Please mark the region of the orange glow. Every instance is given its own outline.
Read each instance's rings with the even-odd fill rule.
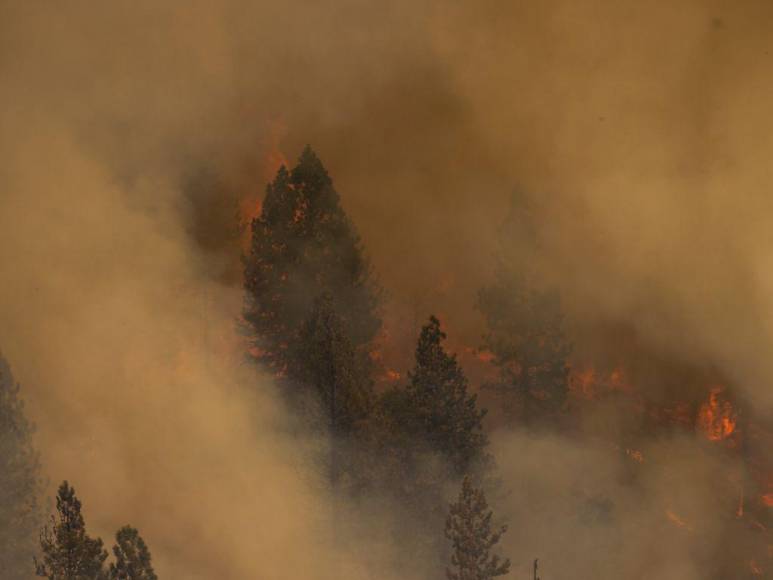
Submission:
[[[769,507],[773,508],[773,492],[769,493],[768,493],[761,496],[761,500],[763,504],[767,507]]]
[[[570,386],[575,393],[585,399],[591,399],[595,397],[595,387],[597,382],[595,369],[590,367],[586,369],[573,369],[570,375]]]
[[[601,373],[591,366],[584,367],[580,366],[571,368],[569,379],[569,383],[570,389],[576,397],[589,400],[595,399],[605,393],[614,392],[620,392],[633,393],[633,386],[626,380],[625,374],[621,367],[617,367],[607,373]]]
[[[388,381],[394,382],[400,380],[402,374],[392,369],[387,369],[385,373],[385,376]]]
[[[710,389],[709,399],[700,407],[697,424],[699,428],[709,440],[715,441],[719,441],[727,438],[734,433],[736,429],[737,417],[729,401],[721,399],[722,387],[714,387]]]
[[[689,531],[692,531],[692,528],[682,519],[676,514],[670,510],[666,510],[666,515],[668,519],[678,527],[683,528]]]
[[[642,452],[638,450],[632,449],[626,449],[626,454],[631,458],[634,460],[639,463],[643,463],[644,461],[644,457]]]
[[[276,122],[270,125],[267,138],[267,145],[268,151],[262,160],[261,179],[264,183],[272,181],[280,167],[288,165],[287,159],[281,151],[279,145],[286,129],[282,123]],[[256,190],[246,193],[239,202],[239,214],[240,222],[246,229],[244,243],[248,248],[251,235],[249,226],[255,218],[260,216],[262,209],[263,186]]]

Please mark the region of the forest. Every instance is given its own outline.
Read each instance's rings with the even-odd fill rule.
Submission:
[[[501,0],[167,1],[2,1],[0,15],[0,579],[323,580],[755,580],[773,575],[773,238],[771,75],[773,5],[769,1]]]
[[[499,429],[519,429],[539,436],[606,437],[604,444],[627,458],[629,486],[644,476],[635,469],[646,460],[642,452],[630,446],[681,429],[723,446],[729,454],[742,445],[737,430],[740,411],[734,409],[723,386],[707,387],[705,400],[692,409],[678,408],[687,418],[657,417],[672,412],[660,403],[644,400],[615,368],[604,380],[592,369],[575,369],[558,290],[542,283],[529,258],[537,249],[531,213],[523,198],[515,195],[498,231],[502,248],[491,283],[478,291],[476,305],[487,325],[475,353],[493,370],[488,381],[473,389],[455,353],[449,351],[446,332],[440,319],[430,312],[419,330],[408,372],[389,373],[379,349],[384,346],[383,290],[355,226],[346,213],[332,179],[315,152],[307,145],[292,168],[280,165],[249,225],[247,250],[243,253],[243,312],[233,323],[245,363],[262,389],[261,377],[270,377],[297,433],[323,443],[309,456],[320,485],[325,485],[331,501],[330,530],[334,546],[356,531],[374,500],[387,503],[394,519],[392,530],[406,569],[397,574],[410,574],[417,560],[430,575],[455,580],[488,580],[509,574],[511,563],[497,545],[510,524],[490,510],[486,494],[497,500],[518,491],[518,481],[509,480],[498,470],[479,394],[485,393],[500,409]],[[3,473],[2,502],[4,516],[0,559],[5,578],[27,578],[33,568],[38,577],[67,580],[96,579],[157,579],[148,547],[136,528],[126,524],[116,532],[111,561],[101,539],[87,534],[81,503],[68,481],[61,482],[56,495],[55,513],[46,520],[41,465],[32,438],[34,432],[7,361],[0,368],[0,401]],[[651,418],[622,433],[591,432],[577,423],[581,405],[629,404],[633,401],[649,407]],[[751,472],[742,486],[736,517],[754,518],[762,530],[768,498]],[[731,557],[721,556],[716,566],[729,572],[762,559],[759,541]],[[585,518],[613,518],[614,507],[606,497],[585,500]],[[665,512],[676,527],[690,528],[676,513]],[[514,243],[521,245],[515,259],[505,249]],[[744,490],[761,498],[745,505]],[[538,578],[538,558],[534,557],[532,573]]]

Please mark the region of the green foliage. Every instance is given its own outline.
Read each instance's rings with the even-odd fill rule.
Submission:
[[[457,501],[449,506],[449,513],[446,521],[445,532],[446,538],[450,541],[452,549],[451,561],[452,567],[447,569],[447,580],[487,580],[507,574],[510,568],[510,559],[502,559],[497,555],[491,554],[491,550],[498,542],[507,529],[506,525],[496,531],[492,529],[492,511],[490,511],[483,491],[474,487],[468,477],[464,477]]]
[[[136,529],[129,526],[125,526],[116,533],[116,543],[112,549],[115,556],[115,563],[110,563],[109,576],[110,580],[158,580],[151,564],[151,555],[145,543]]]
[[[65,481],[60,485],[57,496],[57,516],[51,516],[50,524],[43,529],[40,538],[40,544],[43,555],[43,562],[35,559],[37,575],[54,580],[105,580],[107,575],[103,565],[107,557],[101,539],[92,539],[86,532],[85,524],[81,512],[81,503],[75,495],[75,490]]]
[[[25,416],[23,402],[19,396],[20,387],[14,380],[7,362],[0,356],[0,577],[10,580],[28,578],[30,563],[35,552],[37,533],[43,518],[40,502],[42,487],[38,456],[32,445],[33,427]]]
[[[572,349],[565,335],[563,314],[558,293],[539,283],[534,264],[537,247],[533,219],[527,205],[520,199],[515,199],[500,233],[500,251],[493,283],[479,292],[478,305],[486,321],[488,330],[484,338],[484,348],[494,354],[493,362],[499,369],[499,379],[493,386],[505,395],[507,408],[512,414],[516,405],[520,408],[522,421],[533,424],[548,424],[557,418],[565,403],[568,390],[569,375],[568,358]]]
[[[447,335],[441,330],[439,320],[433,316],[421,330],[415,354],[415,367],[409,375],[410,380],[399,415],[404,418],[404,427],[417,438],[425,441],[448,461],[457,475],[465,474],[482,459],[487,440],[482,428],[482,420],[487,411],[477,409],[477,395],[469,394],[467,380],[454,355],[448,355],[442,344]],[[401,403],[397,399],[393,404]]]
[[[358,353],[374,338],[382,324],[376,312],[381,292],[372,278],[369,263],[364,255],[359,237],[340,204],[339,197],[325,168],[312,150],[307,146],[292,171],[280,167],[274,181],[268,185],[260,216],[253,221],[251,249],[245,261],[245,296],[244,319],[253,343],[255,356],[272,372],[293,379],[304,372],[296,367],[297,359],[293,359],[291,345],[296,342],[319,297],[327,293],[332,307],[339,317],[342,330]]]

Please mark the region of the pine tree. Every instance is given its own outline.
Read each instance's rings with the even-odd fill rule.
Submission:
[[[447,568],[447,580],[487,580],[507,574],[510,568],[510,561],[490,553],[507,529],[504,525],[497,531],[492,530],[492,513],[489,509],[483,490],[473,487],[469,477],[465,477],[457,501],[449,506],[449,513],[446,521],[445,536],[450,541],[452,549],[451,563],[453,568]]]
[[[113,548],[116,562],[110,564],[109,575],[110,580],[158,580],[151,564],[151,555],[145,543],[136,529],[129,526],[125,526],[116,533],[116,543]]]
[[[476,409],[477,396],[469,393],[467,380],[454,355],[447,354],[442,344],[447,335],[441,330],[439,320],[432,315],[421,331],[415,354],[415,367],[409,375],[410,382],[407,388],[407,400],[409,407],[404,409],[409,421],[408,428],[430,444],[433,449],[441,453],[449,462],[458,475],[468,472],[476,463],[483,460],[487,439],[482,429],[482,420],[487,411]]]
[[[558,293],[538,281],[534,263],[538,250],[533,217],[528,205],[523,199],[515,197],[510,212],[500,232],[500,250],[493,283],[479,292],[478,306],[486,321],[488,330],[484,338],[484,348],[494,355],[493,363],[499,368],[499,380],[492,386],[506,396],[506,409],[514,416],[513,402],[520,406],[521,419],[529,425],[548,425],[555,421],[564,405],[568,391],[569,379],[568,358],[572,348],[565,335],[563,314]]]
[[[268,185],[260,216],[251,223],[252,237],[250,253],[245,262],[245,297],[244,318],[256,358],[275,374],[295,380],[299,373],[291,354],[291,345],[296,341],[318,298],[326,293],[330,296],[332,307],[339,317],[344,332],[357,352],[364,358],[367,346],[379,330],[381,323],[377,312],[380,291],[372,276],[369,263],[364,255],[360,239],[341,206],[339,197],[325,168],[310,147],[306,147],[291,172],[281,166],[273,183]]]
[[[41,531],[40,544],[43,554],[42,563],[35,559],[37,575],[54,580],[105,580],[107,575],[103,566],[107,556],[101,539],[92,539],[86,532],[85,524],[81,511],[81,503],[76,496],[74,489],[65,480],[59,487],[56,501],[57,516],[51,516],[50,524]]]
[[[367,416],[371,404],[372,386],[362,359],[358,356],[346,332],[342,321],[334,309],[333,300],[329,293],[325,293],[316,300],[308,317],[301,326],[298,337],[291,350],[291,360],[297,376],[304,384],[313,386],[327,416],[334,436],[351,434],[359,422]]]
[[[28,578],[30,564],[36,549],[37,532],[43,520],[40,502],[42,486],[38,456],[32,445],[33,427],[25,416],[23,402],[19,396],[20,386],[14,381],[9,365],[0,355],[0,577],[10,580]]]

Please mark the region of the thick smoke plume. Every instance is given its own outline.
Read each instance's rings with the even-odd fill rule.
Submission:
[[[84,500],[87,520],[104,536],[130,520],[153,546],[159,574],[170,578],[361,578],[400,556],[378,540],[341,553],[330,547],[330,501],[306,459],[319,442],[289,438],[288,419],[270,385],[243,366],[234,323],[240,307],[238,213],[257,200],[282,154],[291,159],[311,142],[329,169],[388,293],[391,322],[411,335],[433,308],[460,346],[478,347],[482,327],[474,307],[476,291],[492,274],[497,229],[514,188],[531,201],[538,237],[537,269],[561,293],[579,360],[612,366],[623,363],[652,397],[665,397],[706,375],[731,385],[747,412],[766,425],[773,414],[773,279],[771,272],[773,209],[769,189],[773,126],[769,74],[773,9],[769,2],[686,1],[669,3],[555,0],[544,2],[240,2],[2,2],[0,14],[0,346],[23,384],[51,484],[70,478]],[[520,434],[497,435],[494,451],[511,494],[501,501],[511,524],[508,548],[520,574],[537,554],[546,559],[544,578],[703,578],[709,549],[745,541],[743,534],[724,538],[727,526],[700,519],[724,493],[711,476],[729,461],[684,438],[651,441],[641,450],[654,473],[634,490],[625,485],[625,463],[602,447]],[[684,544],[657,543],[668,512],[686,523]],[[593,424],[624,421],[614,408]],[[589,505],[587,520],[571,521],[579,506]]]

